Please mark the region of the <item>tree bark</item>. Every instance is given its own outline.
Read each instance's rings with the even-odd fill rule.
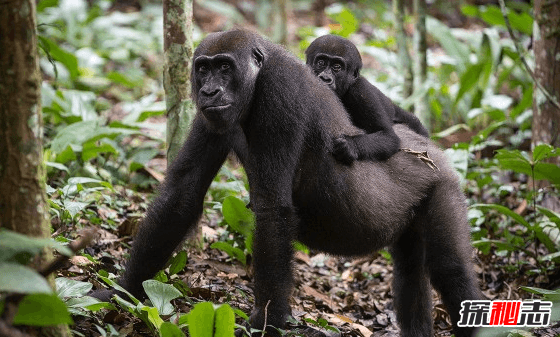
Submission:
[[[193,39],[192,12],[193,4],[192,0],[163,0],[164,20],[164,52],[165,56],[164,77],[164,87],[166,95],[167,121],[167,157],[169,163],[174,159],[187,137],[195,112],[195,106],[191,98],[191,85],[190,78],[192,66],[193,48]]]
[[[413,39],[413,46],[415,58],[413,63],[414,75],[414,87],[416,91],[422,90],[427,78],[427,52],[426,29],[426,4],[425,0],[414,0],[415,24],[415,29]],[[431,131],[431,117],[428,100],[427,93],[419,98],[415,104],[414,112],[428,131]]]
[[[536,67],[534,73],[536,79],[555,100],[560,102],[560,5],[559,1],[534,0],[534,12],[535,20],[533,36]],[[560,109],[551,102],[538,87],[535,87],[533,101],[533,113],[532,140],[533,146],[543,143],[560,148]],[[558,198],[551,195],[548,199],[546,207],[560,210]],[[560,157],[551,158],[551,162],[560,165]]]
[[[395,23],[397,38],[397,45],[400,62],[403,68],[403,75],[404,79],[403,88],[403,98],[409,97],[412,93],[414,89],[413,80],[412,62],[407,45],[407,38],[404,23],[405,9],[404,0],[393,0],[393,11],[395,19]]]
[[[40,97],[41,77],[39,69],[37,50],[36,9],[34,0],[4,1],[0,6],[0,99],[0,227],[16,231],[30,236],[46,238],[50,237],[50,230],[47,199],[45,191],[46,185],[42,151],[43,130]],[[62,336],[70,336],[67,326],[40,329],[39,335]],[[43,265],[51,257],[49,253],[45,253],[35,261],[36,267]]]

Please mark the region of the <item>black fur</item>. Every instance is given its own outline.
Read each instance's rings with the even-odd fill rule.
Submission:
[[[444,154],[430,140],[415,133],[403,125],[395,125],[393,129],[407,148],[427,150],[441,171],[434,171],[412,155],[400,151],[384,162],[358,161],[351,166],[339,164],[331,154],[334,134],[361,135],[363,131],[354,126],[337,97],[299,60],[282,48],[253,33],[241,31],[210,34],[195,50],[192,78],[193,94],[198,110],[191,133],[176,159],[170,166],[158,196],[151,205],[134,241],[130,261],[119,283],[138,297],[142,295],[141,283],[160,270],[185,235],[194,229],[202,212],[204,195],[230,150],[238,155],[247,172],[252,202],[257,221],[254,239],[255,305],[249,321],[254,328],[263,328],[267,306],[267,324],[283,328],[291,311],[289,303],[293,288],[292,272],[293,240],[299,240],[311,248],[337,255],[361,256],[390,245],[395,262],[395,304],[403,336],[432,336],[430,281],[438,289],[456,324],[461,300],[480,298],[470,261],[471,251],[465,201],[454,172],[447,164]],[[471,336],[472,329],[455,327],[455,336]]]
[[[334,141],[334,155],[336,159],[348,165],[357,159],[383,160],[390,157],[398,151],[400,143],[399,139],[392,128],[392,124],[405,124],[414,131],[423,136],[429,137],[428,132],[414,115],[397,106],[377,88],[360,75],[362,64],[361,57],[355,45],[348,40],[336,35],[325,35],[314,40],[306,51],[307,64],[313,69],[314,73],[332,89],[342,101],[354,124],[367,132],[366,134],[352,137],[345,135],[341,137],[337,135]]]

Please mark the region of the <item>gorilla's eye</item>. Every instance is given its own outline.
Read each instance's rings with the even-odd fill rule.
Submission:
[[[316,64],[318,67],[324,67],[325,65],[325,61],[323,60],[318,60]]]
[[[209,72],[208,71],[208,67],[205,65],[200,65],[198,68],[198,72],[203,73]]]
[[[230,68],[230,64],[226,62],[222,62],[224,63],[221,63],[220,68],[222,70],[226,70]]]
[[[332,67],[333,70],[337,72],[341,70],[342,68],[341,64],[337,63],[335,63]]]

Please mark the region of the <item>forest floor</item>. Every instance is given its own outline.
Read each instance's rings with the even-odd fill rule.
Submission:
[[[302,322],[306,320],[312,326],[322,318],[326,320],[329,326],[338,328],[344,336],[380,336],[391,337],[400,335],[392,302],[391,286],[392,278],[392,264],[388,255],[383,252],[357,259],[341,258],[314,252],[307,254],[297,250],[294,267],[295,287],[292,298],[293,317]],[[218,239],[223,228],[217,225],[220,218],[216,213],[207,213],[201,219],[197,239],[189,239],[182,247],[188,251],[188,261],[185,269],[171,278],[183,281],[190,290],[190,297],[174,300],[175,307],[179,312],[186,313],[192,308],[193,303],[208,301],[215,303],[227,303],[249,314],[253,305],[252,270],[219,250],[208,247]],[[117,230],[98,229],[96,243],[83,251],[102,263],[96,265],[84,257],[78,256],[71,259],[58,275],[80,281],[88,281],[94,284],[94,288],[103,287],[94,273],[101,268],[116,275],[124,266],[131,242],[131,233],[141,218],[126,217],[126,214],[144,214],[147,202],[144,194],[135,194],[121,210],[98,208],[97,213],[121,223]],[[528,276],[524,268],[511,268],[515,264],[514,257],[506,258],[476,252],[473,256],[474,266],[484,295],[488,300],[511,300],[531,298],[530,294],[520,290],[520,286],[550,287],[550,283],[558,283],[558,276],[538,277]],[[147,326],[139,319],[123,311],[111,311],[82,317],[76,316],[74,330],[88,336],[99,336],[95,325],[111,324],[120,332],[130,336],[153,336]],[[433,305],[434,331],[436,336],[452,336],[450,319],[437,293],[433,290]],[[560,332],[560,323],[546,328],[534,330],[526,336],[558,336]],[[125,198],[126,192],[113,196],[117,198]],[[239,317],[237,323],[243,323]]]

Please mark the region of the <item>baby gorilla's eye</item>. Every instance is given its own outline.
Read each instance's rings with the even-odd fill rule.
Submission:
[[[208,71],[208,67],[205,65],[200,65],[198,68],[198,72],[203,73],[209,72]]]
[[[229,63],[225,62],[224,62],[220,65],[220,69],[222,70],[226,70],[230,68],[230,67]]]
[[[333,70],[337,72],[341,70],[342,69],[342,65],[337,63],[335,63],[332,67]]]
[[[316,65],[320,67],[324,67],[325,65],[325,61],[323,60],[318,60],[316,64]]]

